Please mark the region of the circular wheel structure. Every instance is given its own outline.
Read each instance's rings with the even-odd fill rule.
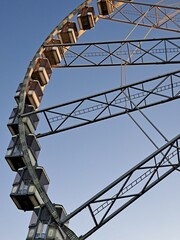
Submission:
[[[168,103],[170,111],[176,106],[179,98],[180,72],[177,68],[179,61],[179,14],[180,10],[178,1],[152,1],[148,3],[131,1],[95,0],[87,0],[75,9],[55,27],[37,51],[28,68],[24,79],[17,89],[15,97],[17,105],[10,116],[8,126],[12,134],[12,138],[6,155],[6,159],[12,170],[17,173],[13,186],[11,197],[18,208],[27,211],[33,211],[33,216],[29,228],[27,239],[57,239],[85,239],[91,235],[136,200],[171,173],[178,169],[180,164],[179,153],[179,135],[174,137],[173,130],[176,134],[177,129],[165,124],[174,119],[173,112],[167,117],[166,112]],[[120,136],[122,142],[126,145],[125,149],[118,149],[119,157],[140,156],[136,162],[126,164],[131,168],[71,213],[66,213],[62,205],[52,203],[47,191],[49,180],[44,168],[39,165],[37,160],[40,149],[39,139],[52,135],[98,122],[94,132],[90,134],[97,146],[105,144],[95,135],[105,122],[113,121],[112,125],[104,125],[103,137],[112,139],[112,135],[117,134],[117,127],[121,124]],[[84,82],[81,88],[84,95],[78,98],[80,86],[76,85],[79,91],[74,95],[76,84],[73,83],[67,95],[71,97],[70,102],[66,99],[61,104],[39,110],[40,104],[53,71],[56,79],[59,71],[67,73],[72,72],[79,85],[82,78]],[[79,234],[72,231],[69,221],[85,210],[90,217],[91,224],[84,232]],[[127,117],[121,123],[117,122],[117,116]],[[122,171],[127,170],[122,163],[115,165],[118,169],[122,165]],[[105,171],[102,166],[97,165],[97,171]],[[114,142],[107,147],[113,150]],[[91,177],[97,174],[90,170]],[[67,94],[62,91],[62,99]],[[137,126],[132,134],[132,126]],[[160,114],[165,121],[159,120]],[[106,157],[106,152],[99,157]],[[163,106],[159,113],[159,105]],[[85,128],[93,128],[96,124]],[[98,147],[93,150],[98,153]],[[136,147],[141,147],[138,152]],[[143,150],[143,155],[138,154]],[[133,148],[131,142],[135,142]],[[52,160],[58,156],[52,156]],[[139,137],[135,135],[140,132]],[[110,118],[111,120],[103,121]],[[112,129],[113,125],[116,130]]]

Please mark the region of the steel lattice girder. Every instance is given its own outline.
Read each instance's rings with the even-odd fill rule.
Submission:
[[[59,46],[61,49],[61,54],[62,60],[60,64],[52,67],[57,68],[84,67],[122,66],[127,65],[142,65],[165,64],[175,64],[180,63],[179,52],[180,47],[179,44],[180,37],[175,37],[171,38],[145,39],[133,40],[106,42],[87,43],[71,44],[52,44],[46,45],[43,47],[52,46]]]
[[[88,211],[90,216],[94,223],[94,227],[90,229],[87,233],[80,237],[81,240],[85,239],[122,211],[144,194],[153,187],[170,174],[174,171],[178,169],[180,165],[180,150],[179,146],[180,140],[180,134],[160,148],[138,164],[113,182],[77,209],[62,220],[62,223],[64,223],[70,219],[84,210]],[[114,188],[114,195],[109,196],[108,194],[112,194]]]
[[[168,6],[157,4],[153,4],[143,3],[131,1],[130,2],[124,1],[125,4],[124,4],[118,8],[115,8],[114,13],[110,16],[100,16],[100,18],[113,21],[124,23],[141,26],[145,27],[161,29],[163,30],[175,32],[179,32],[180,27],[179,20],[178,16],[180,12],[180,7],[179,9],[180,4],[177,2],[175,6]]]
[[[135,111],[171,101],[180,98],[180,71],[173,72],[132,84],[83,98],[48,108],[22,115],[22,117],[26,117],[31,115],[35,113],[37,114],[41,114],[45,121],[43,125],[43,132],[36,134],[38,138],[57,133],[75,128],[97,122],[114,117],[125,114]]]

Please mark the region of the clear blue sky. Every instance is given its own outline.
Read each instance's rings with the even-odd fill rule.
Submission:
[[[42,148],[39,158],[39,164],[44,167],[50,179],[50,184],[48,192],[52,202],[63,204],[68,214],[126,171],[145,158],[155,150],[151,144],[134,124],[128,116],[123,116],[115,119],[110,120],[45,138],[40,141]],[[82,2],[81,0],[55,0],[49,1],[45,0],[29,1],[15,0],[17,1],[1,1],[0,5],[1,35],[0,39],[1,59],[1,87],[0,104],[1,108],[0,121],[1,143],[0,160],[0,191],[1,239],[25,240],[32,212],[23,212],[18,210],[9,196],[15,175],[10,169],[4,158],[11,136],[6,126],[12,108],[16,105],[14,97],[18,84],[22,81],[29,63],[38,48],[51,31],[65,16]],[[179,181],[180,177],[179,172],[175,172],[123,212],[89,238],[93,240],[116,240],[120,239],[127,240],[150,240],[154,239],[173,240],[179,240],[180,231],[179,225],[180,219],[179,209],[180,195]],[[121,67],[116,68],[88,69],[55,70],[50,83],[46,89],[42,104],[42,108],[71,100],[119,86],[121,81]],[[155,107],[145,112],[170,140],[179,133],[179,126],[180,118],[178,101],[161,106]],[[110,23],[106,24],[99,22],[95,28],[87,33],[81,38],[79,42],[87,42],[111,40],[123,40],[132,28],[122,24]],[[127,83],[138,81],[178,69],[178,65],[170,66],[126,67],[126,79]],[[86,222],[86,215],[79,219],[74,219],[70,225],[77,234],[82,235]],[[153,31],[148,37],[177,36],[176,34],[162,31]],[[136,39],[143,38],[143,34],[148,30],[136,30],[129,39]],[[160,147],[163,142],[155,135],[151,135]],[[149,130],[145,122],[135,114],[140,123],[141,119],[144,127]],[[152,4],[157,1],[149,0]]]

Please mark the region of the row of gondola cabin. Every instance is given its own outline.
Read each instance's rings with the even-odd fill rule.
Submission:
[[[27,117],[24,117],[23,120],[25,127],[25,132],[28,133],[34,133],[37,127],[39,120],[39,118],[37,114],[35,113]],[[18,107],[14,107],[12,111],[7,125],[12,135],[17,135],[19,133],[18,126]],[[31,105],[25,105],[24,112],[25,113],[35,112],[33,111],[35,110],[34,107]]]
[[[114,10],[114,0],[98,0],[97,2],[98,10],[100,15],[110,15]]]
[[[96,18],[94,9],[95,8],[86,6],[78,13],[77,18],[79,26],[80,29],[83,30],[87,30],[93,28],[95,25],[95,20]]]
[[[31,75],[31,79],[29,81],[28,85],[26,89],[26,96],[25,103],[34,106],[34,109],[37,109],[39,106],[42,99],[43,95],[44,86],[49,82],[52,72],[50,64],[48,59],[46,58],[38,58],[36,61],[35,66]],[[20,83],[16,92],[15,99],[17,103],[19,103],[19,99],[22,87],[22,83]]]
[[[78,35],[78,31],[76,25],[76,23],[74,22],[67,22],[58,33],[58,35],[57,33],[59,39],[61,43],[61,44],[65,44],[72,43],[70,44],[76,43]]]
[[[32,211],[36,207],[44,204],[43,200],[40,195],[36,188],[28,171],[26,168],[23,168],[18,170],[15,178],[10,196],[16,205],[18,209],[20,209],[26,211]],[[49,180],[45,171],[43,167],[37,167],[35,170],[37,176],[42,187],[46,192],[49,184]]]
[[[37,207],[35,208],[30,222],[28,235],[26,239],[27,240],[42,239],[51,240],[55,239],[57,240],[61,240],[65,239],[65,238],[64,234],[60,230],[52,217],[52,216],[46,206],[40,206],[42,207]],[[57,212],[58,216],[60,220],[64,218],[67,215],[65,210],[63,206],[61,205],[54,204],[54,206]]]
[[[48,83],[50,79],[50,77],[52,73],[51,67],[48,59],[46,58],[38,58],[36,61],[35,68],[34,66],[33,72],[31,76],[32,79],[34,80],[38,80],[41,86],[43,86],[47,84],[48,84]]]
[[[25,165],[24,157],[22,151],[20,142],[19,135],[14,135],[16,136],[13,136],[8,147],[7,151],[6,156],[5,155],[6,160],[13,171],[17,171],[20,168],[24,167]],[[31,161],[32,166],[35,166],[37,161],[38,156],[40,151],[40,146],[34,134],[29,134],[27,135],[26,136],[26,140],[28,151],[29,156]]]
[[[60,47],[58,46],[46,46],[44,50],[42,55],[49,60],[50,65],[56,65],[60,63],[61,61],[61,55],[62,51]],[[51,39],[47,44],[47,45],[60,44],[61,44],[60,40],[58,39]]]
[[[54,44],[58,43],[56,41],[60,40],[61,45],[62,44],[71,44],[76,43],[78,35],[78,30],[75,22],[71,22],[67,21],[61,29],[57,34],[59,39],[54,39],[49,42],[49,44]],[[85,6],[78,12],[77,19],[79,27],[82,30],[87,30],[93,28],[95,25],[96,16],[95,13],[94,8],[90,6]],[[48,49],[45,49],[44,53],[43,53],[45,57],[49,59],[51,65],[55,65],[61,61],[61,54],[59,54],[59,50],[58,47],[45,47]],[[114,0],[97,0],[97,4],[99,13],[101,15],[107,15],[111,14],[114,10]]]

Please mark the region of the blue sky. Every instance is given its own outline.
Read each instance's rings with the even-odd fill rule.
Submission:
[[[38,161],[45,169],[50,179],[50,184],[48,192],[52,202],[63,204],[68,214],[107,185],[150,154],[155,150],[152,145],[127,115],[117,118],[45,138],[40,141],[42,148]],[[0,41],[1,57],[1,93],[0,98],[1,106],[0,129],[1,133],[0,170],[0,184],[1,238],[6,239],[25,240],[32,212],[23,212],[18,210],[9,196],[15,175],[10,169],[4,158],[11,136],[6,126],[12,108],[16,105],[14,97],[18,84],[22,81],[29,63],[38,48],[51,31],[65,16],[82,2],[81,0],[71,0],[61,1],[55,0],[49,1],[45,0],[29,1],[15,0],[17,1],[1,1],[0,5],[1,35]],[[149,240],[154,239],[177,240],[180,234],[179,224],[180,216],[177,206],[180,200],[179,173],[176,171],[162,182],[95,233],[88,239],[99,240],[120,239]],[[121,81],[121,70],[125,76],[127,83],[138,81],[178,69],[178,65],[162,66],[128,67],[122,71],[121,67],[96,69],[56,69],[53,73],[51,81],[47,87],[41,106],[46,107],[110,89],[119,86]],[[170,139],[179,134],[180,115],[178,113],[178,101],[144,111],[148,116],[162,131]],[[86,33],[78,42],[87,42],[111,40],[123,40],[132,28],[126,25],[114,23],[106,23],[99,21],[94,29]],[[70,223],[70,227],[79,235],[83,234],[86,224],[86,215],[79,219],[73,219]],[[174,33],[168,33],[159,30],[152,31],[149,37],[178,36]],[[141,28],[132,33],[131,39],[140,39],[147,31]],[[151,131],[143,118],[136,114],[134,115],[147,131]],[[164,143],[158,136],[152,133],[153,140],[160,146]]]

